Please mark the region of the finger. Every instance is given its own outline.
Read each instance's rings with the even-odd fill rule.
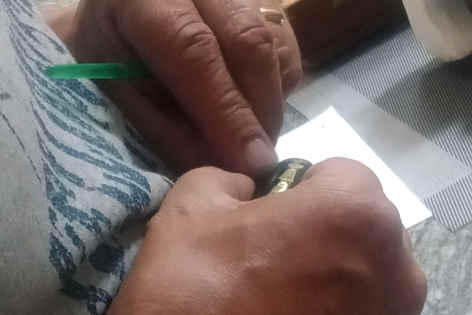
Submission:
[[[278,229],[277,233],[290,235],[295,239],[312,240],[313,248],[317,248],[317,244],[340,249],[348,255],[361,255],[372,258],[372,263],[378,266],[383,266],[388,263],[385,258],[393,257],[397,263],[406,256],[403,241],[403,227],[398,213],[393,204],[389,202],[383,193],[379,182],[375,175],[364,166],[357,162],[343,159],[332,159],[313,167],[302,182],[297,186],[283,193],[275,194],[253,201],[249,210],[256,208],[260,210],[246,214],[253,220],[260,220],[264,222],[269,222]],[[379,249],[388,249],[389,254],[377,255]]]
[[[242,200],[243,202],[251,199],[254,193],[255,185],[251,178],[241,174],[227,172],[217,168],[211,167],[205,167],[190,171],[181,177],[167,196],[161,208],[165,212],[177,212],[184,215],[191,213],[199,213],[211,211],[237,210]]]
[[[262,202],[269,200],[275,204],[279,203],[281,209],[287,209],[294,215],[300,208],[303,211],[313,209],[326,200],[333,199],[339,201],[346,199],[360,200],[367,196],[369,199],[380,196],[380,199],[385,198],[382,191],[382,187],[376,175],[369,169],[362,164],[353,160],[338,158],[332,158],[317,164],[312,167],[305,173],[301,182],[296,186],[286,192],[268,195]]]
[[[118,28],[128,42],[130,42],[140,55],[171,90],[179,103],[208,141],[212,154],[223,168],[253,175],[257,175],[274,164],[276,160],[274,149],[269,138],[263,129],[247,101],[240,92],[228,71],[215,35],[202,19],[193,3],[187,0],[161,0],[157,1],[137,0],[128,2],[118,7],[115,14],[118,18],[116,22]]]
[[[218,168],[210,167],[203,167],[190,171],[181,177],[176,184],[175,188],[180,188],[189,189],[189,193],[195,192],[197,194],[203,197],[208,197],[221,194],[230,196],[230,197],[240,201],[246,201],[251,199],[254,192],[255,185],[252,179],[242,174],[228,172]]]
[[[275,37],[269,26],[264,22],[264,18],[257,7],[250,5],[255,1],[245,0],[231,0],[227,1],[213,0],[199,0],[195,2],[202,17],[214,32],[221,47],[224,58],[229,70],[242,92],[249,102],[262,125],[274,142],[277,138],[281,127],[283,114],[283,97],[279,64],[279,59],[275,42]]]
[[[315,212],[335,220],[339,217],[348,218],[347,225],[359,225],[359,231],[370,231],[377,230],[379,242],[381,242],[383,235],[394,236],[395,241],[399,244],[403,244],[403,226],[398,212],[396,208],[385,195],[378,177],[369,168],[357,161],[341,158],[332,158],[317,164],[306,173],[303,181],[288,193],[291,200],[298,200],[299,207],[296,212],[302,217],[308,217]]]
[[[165,96],[165,93],[158,93],[159,97],[152,96],[152,93],[144,94],[142,89],[149,85],[149,82],[138,83],[140,88],[128,83],[108,82],[103,87],[113,99],[116,99],[117,103],[124,115],[138,130],[152,150],[156,153],[171,167],[179,173],[196,167],[203,166],[209,159],[202,148],[206,146],[202,141],[196,130],[194,130],[189,122],[185,120],[185,116],[174,107],[170,98]],[[155,87],[154,82],[150,83]]]
[[[351,192],[353,194],[360,194],[376,192],[382,192],[382,186],[378,178],[371,170],[361,163],[353,160],[341,158],[331,158],[315,165],[309,170],[305,174],[302,182],[308,182],[307,185],[313,185],[313,181],[317,183],[319,189],[335,189],[341,191]]]
[[[282,89],[286,98],[297,86],[301,79],[303,74],[300,49],[293,29],[283,9],[280,1],[276,0],[259,0],[261,7],[268,9],[274,9],[283,14],[283,20],[282,24],[270,22],[270,19],[265,18],[265,23],[274,36],[275,40],[275,44],[278,54],[280,71],[282,83]]]
[[[385,197],[380,182],[372,171],[360,163],[352,160],[344,159],[330,159],[314,166],[306,173],[302,182],[295,187],[283,193],[270,195],[255,201],[262,203],[261,207],[268,210],[266,215],[276,215],[286,219],[289,218],[294,225],[304,226],[308,229],[328,220],[335,225],[339,222],[344,225],[350,226],[359,226],[360,231],[371,229],[374,221],[388,235],[390,231],[399,237],[398,243],[402,243],[402,233],[403,229],[398,212],[393,204]]]

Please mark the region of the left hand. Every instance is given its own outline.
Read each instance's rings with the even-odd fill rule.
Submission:
[[[332,159],[314,166],[306,175],[301,183],[291,190],[250,201],[254,191],[254,183],[248,177],[212,168],[196,169],[181,177],[166,197],[158,214],[149,221],[145,239],[133,266],[108,312],[111,315],[153,315],[214,314],[223,315],[252,314],[289,315],[338,314],[386,315],[420,315],[425,300],[427,283],[424,274],[412,255],[411,246],[396,209],[384,194],[381,184],[372,171],[357,162],[341,159]]]
[[[106,82],[103,87],[136,127],[156,150],[181,170],[210,164],[254,176],[275,163],[276,159],[274,148],[282,122],[284,98],[296,85],[302,73],[299,49],[291,27],[285,16],[282,24],[271,22],[260,12],[261,6],[284,13],[278,0],[135,0],[131,1],[111,0],[81,0],[67,43],[79,62],[122,62],[140,60],[146,63],[155,76],[156,81]]]

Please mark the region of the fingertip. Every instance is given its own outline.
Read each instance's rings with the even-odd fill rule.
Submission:
[[[254,194],[255,188],[255,183],[249,176],[238,173],[229,172],[216,167],[207,167],[209,166],[195,169],[185,174],[179,179],[178,184],[187,187],[193,187],[192,191],[199,191],[203,195],[207,195],[225,194],[239,201],[244,201],[251,200]]]
[[[230,195],[234,198],[240,201],[248,201],[252,199],[254,195],[256,187],[254,180],[248,176],[243,174],[233,173],[234,179],[234,189]]]
[[[244,155],[247,166],[246,165],[248,175],[254,178],[259,178],[264,176],[272,171],[275,167],[278,161],[278,158],[274,147],[261,139],[257,138],[252,140],[246,145]]]
[[[206,176],[208,181],[212,181],[219,185],[215,193],[219,193],[226,194],[235,199],[239,201],[247,201],[252,199],[255,191],[255,182],[249,176],[239,173],[235,173],[226,171],[218,168],[210,167],[203,168],[208,171]]]
[[[354,191],[357,193],[383,192],[382,185],[375,173],[369,168],[360,162],[359,161],[343,158],[331,158],[314,165],[305,175],[303,181],[312,180],[323,180],[326,184],[339,186],[338,188],[343,187],[348,190]]]

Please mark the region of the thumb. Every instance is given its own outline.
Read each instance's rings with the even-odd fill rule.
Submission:
[[[252,179],[245,175],[227,172],[217,168],[211,167],[205,167],[190,171],[182,176],[176,183],[174,187],[167,195],[161,208],[161,212],[177,211],[181,214],[186,215],[197,212],[233,210],[239,207],[241,201],[249,201],[254,195],[255,185]]]

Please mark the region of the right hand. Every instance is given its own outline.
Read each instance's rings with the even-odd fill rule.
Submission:
[[[255,184],[247,177],[211,168],[199,169],[184,175],[168,195],[158,215],[151,219],[144,243],[133,268],[113,304],[109,314],[172,315],[179,314],[246,314],[296,315],[328,314],[397,315],[419,315],[422,309],[426,292],[426,279],[413,258],[408,240],[396,209],[387,199],[378,180],[372,172],[360,164],[349,160],[335,159],[318,164],[307,173],[303,182],[292,190],[251,201]]]
[[[153,74],[155,80],[121,82],[117,81],[102,82],[102,86],[112,99],[119,105],[126,116],[147,140],[148,144],[176,169],[187,170],[204,165],[215,165],[231,171],[239,172],[256,177],[272,167],[276,160],[274,145],[277,140],[282,123],[285,96],[296,87],[302,73],[300,53],[294,33],[287,19],[281,25],[267,21],[259,10],[264,7],[284,13],[280,3],[276,0],[92,0],[82,0],[69,29],[67,41],[78,62],[142,61]]]

